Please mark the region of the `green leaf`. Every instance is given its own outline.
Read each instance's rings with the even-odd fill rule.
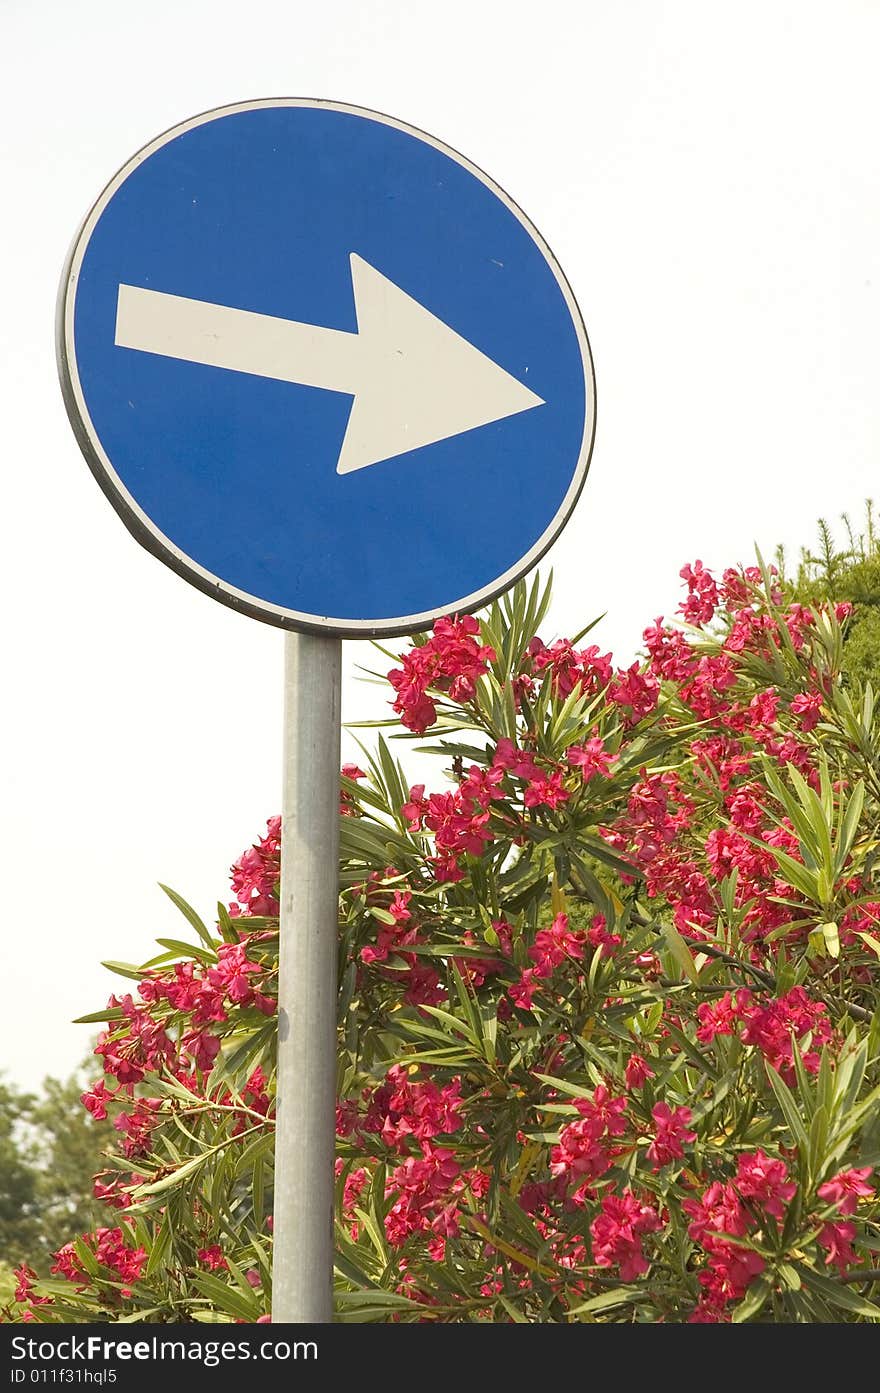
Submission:
[[[758,1277],[749,1287],[744,1297],[733,1309],[731,1319],[733,1323],[745,1323],[760,1312],[772,1291],[772,1287],[765,1277]]]
[[[453,960],[450,964],[457,996],[467,1021],[472,1038],[476,1042],[482,1040],[482,1033],[479,1020],[472,993],[463,980],[456,964]]]
[[[218,1278],[214,1274],[200,1272],[193,1274],[192,1281],[197,1290],[210,1299],[212,1303],[222,1311],[237,1317],[249,1323],[255,1323],[262,1311],[261,1303],[254,1297],[249,1299],[240,1288]]]
[[[528,1317],[500,1292],[496,1295],[496,1299],[511,1318],[514,1323],[530,1323]]]
[[[194,1157],[178,1167],[170,1174],[152,1183],[138,1186],[133,1192],[134,1197],[138,1199],[142,1196],[157,1195],[175,1187],[184,1180],[195,1173],[210,1160],[218,1148],[214,1147],[207,1151]]]
[[[696,1043],[690,1040],[686,1034],[670,1020],[666,1021],[665,1028],[668,1035],[678,1043],[690,1059],[699,1069],[713,1080],[717,1080],[718,1072],[709,1059],[700,1049]]]
[[[860,779],[853,789],[847,804],[846,811],[840,830],[835,851],[835,878],[839,878],[843,871],[848,857],[854,844],[863,810],[865,797],[865,785]]]
[[[571,1308],[568,1314],[573,1316],[583,1313],[594,1314],[623,1305],[630,1304],[645,1296],[645,1292],[638,1288],[622,1286],[601,1293],[586,1302]]]
[[[101,965],[117,975],[139,982],[144,979],[144,969],[133,964],[111,960],[103,960]]]
[[[366,1288],[373,1292],[382,1290],[353,1262],[338,1250],[343,1241],[348,1247],[352,1247],[345,1233],[340,1231],[337,1236],[337,1249],[334,1259],[334,1268],[348,1280],[354,1282],[356,1286]]]
[[[384,908],[377,906],[370,906],[368,912],[375,920],[387,926],[394,926],[396,922],[394,915]]]
[[[87,1014],[75,1019],[72,1023],[79,1024],[86,1024],[115,1021],[125,1018],[125,1012],[123,1008],[119,1007],[107,1007],[100,1011]]]
[[[662,932],[672,955],[685,977],[694,983],[698,981],[699,975],[693,956],[690,949],[673,923],[669,922],[662,925]]]
[[[169,950],[169,952],[176,954],[188,959],[194,959],[206,966],[214,967],[216,960],[216,954],[181,940],[166,938],[157,938],[157,943]]]
[[[386,1312],[424,1309],[419,1304],[393,1292],[370,1289],[366,1291],[344,1292],[336,1292],[335,1301],[343,1312],[366,1307]]]
[[[875,1321],[880,1317],[880,1306],[854,1292],[849,1286],[835,1281],[819,1273],[815,1269],[799,1266],[798,1270],[804,1286],[816,1292],[830,1304],[842,1309],[868,1318]]]
[[[789,1129],[800,1150],[804,1163],[808,1166],[810,1150],[809,1140],[796,1099],[782,1078],[768,1062],[765,1071]]]
[[[172,1245],[173,1235],[173,1230],[170,1216],[166,1215],[155,1233],[145,1274],[148,1279],[164,1266]]]
[[[796,1268],[791,1263],[785,1262],[781,1262],[778,1267],[779,1274],[785,1284],[790,1290],[799,1291],[802,1286],[802,1280]]]
[[[262,1157],[258,1157],[254,1163],[252,1177],[252,1208],[255,1224],[258,1230],[262,1228],[265,1219],[264,1210],[264,1163]]]
[[[211,951],[212,957],[215,957],[216,942],[195,910],[175,891],[169,887],[160,883],[160,888],[171,900],[195,930],[205,947]]]
[[[780,870],[782,879],[799,891],[804,897],[813,903],[822,903],[822,898],[819,889],[818,875],[777,847],[770,846],[766,843],[753,838],[749,838],[773,856]]]

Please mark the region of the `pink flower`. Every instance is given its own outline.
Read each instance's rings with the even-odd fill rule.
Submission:
[[[852,1244],[856,1236],[856,1228],[854,1224],[846,1222],[826,1223],[817,1236],[817,1241],[826,1251],[825,1265],[833,1263],[841,1273],[856,1263],[856,1257]]]
[[[822,702],[822,694],[816,691],[800,693],[791,701],[790,708],[791,713],[801,717],[801,727],[806,734],[814,729],[819,719]]]
[[[521,779],[530,780],[541,777],[541,771],[531,755],[524,751],[518,749],[508,737],[502,737],[497,744],[493,758],[492,769],[499,769]]]
[[[276,890],[280,879],[280,850],[281,820],[279,816],[268,819],[266,836],[244,853],[234,864],[231,871],[232,887],[236,897],[237,911],[246,915],[277,914],[279,906]]]
[[[148,1255],[143,1247],[131,1248],[125,1242],[125,1238],[131,1236],[121,1228],[99,1228],[93,1237],[96,1241],[94,1250],[97,1261],[114,1270],[125,1283],[137,1281],[140,1277],[146,1264]],[[123,1294],[131,1295],[131,1291],[123,1290]]]
[[[669,1161],[683,1158],[683,1144],[693,1142],[697,1134],[687,1129],[692,1116],[690,1108],[681,1106],[671,1109],[664,1100],[654,1106],[652,1113],[656,1129],[654,1138],[646,1151],[654,1170],[658,1170]]]
[[[422,1157],[410,1156],[388,1177],[385,1196],[394,1200],[385,1217],[386,1236],[392,1245],[400,1247],[413,1232],[432,1232],[446,1237],[456,1234],[458,1226],[458,1211],[456,1197],[462,1187],[459,1178],[461,1167],[450,1150],[424,1142]]]
[[[615,951],[621,944],[622,940],[620,935],[612,933],[607,929],[605,917],[601,914],[596,914],[593,919],[586,933],[587,942],[598,952],[600,956],[612,957]]]
[[[130,1196],[121,1188],[122,1178],[118,1173],[104,1171],[95,1176],[93,1182],[93,1191],[94,1197],[109,1206],[121,1209],[127,1208],[130,1202]],[[142,1178],[133,1174],[130,1181],[131,1186],[141,1182]],[[111,1176],[109,1183],[105,1184],[102,1177]]]
[[[595,1134],[595,1129],[590,1119],[570,1123],[561,1133],[559,1143],[551,1149],[550,1168],[552,1176],[562,1176],[579,1186],[585,1181],[598,1178],[610,1168],[611,1158],[606,1148],[601,1145]]]
[[[644,1254],[641,1241],[642,1235],[657,1231],[663,1226],[657,1213],[650,1205],[640,1202],[628,1187],[620,1196],[608,1192],[603,1198],[600,1212],[590,1225],[595,1263],[600,1267],[618,1266],[622,1281],[633,1280],[647,1271],[649,1264]]]
[[[194,1060],[198,1068],[206,1072],[210,1071],[220,1049],[221,1041],[219,1036],[206,1031],[194,1031],[184,1036],[183,1043],[184,1047]]]
[[[702,561],[698,560],[692,565],[685,565],[679,573],[688,585],[688,597],[679,608],[686,622],[699,626],[711,622],[719,599],[717,587],[711,575],[704,567]]]
[[[438,884],[447,883],[454,883],[464,879],[464,873],[455,857],[451,853],[429,858],[434,867],[435,880]]]
[[[490,815],[488,811],[475,811],[473,803],[459,789],[454,792],[433,794],[427,800],[428,805],[424,817],[427,828],[434,832],[437,851],[455,854],[466,852],[478,856],[482,854],[485,844],[494,840],[487,826]]]
[[[359,810],[356,801],[351,792],[343,787],[340,791],[340,806],[339,810],[341,816],[358,816]],[[366,774],[355,763],[345,763],[341,769],[341,775],[348,779],[355,780],[366,778]]]
[[[700,1003],[697,1008],[697,1016],[700,1023],[696,1032],[698,1040],[702,1043],[711,1043],[717,1035],[732,1035],[736,1032],[737,1018],[737,1006],[731,993],[727,992],[716,1001]]]
[[[403,1152],[407,1151],[407,1139],[411,1137],[423,1142],[440,1134],[458,1131],[462,1124],[460,1111],[462,1082],[459,1077],[441,1087],[429,1079],[414,1079],[402,1065],[394,1065],[388,1071],[384,1082],[371,1096],[363,1123],[364,1132],[379,1133],[391,1148]]]
[[[479,622],[470,615],[459,618],[441,618],[435,624],[432,637],[423,643],[414,645],[402,658],[402,666],[388,673],[388,681],[397,693],[393,708],[407,728],[421,734],[436,720],[436,704],[427,691],[447,691],[454,701],[466,702],[474,696],[477,682],[497,656],[489,645],[480,645],[475,636],[479,634]]]
[[[561,772],[552,772],[549,776],[541,775],[533,779],[526,789],[523,800],[524,806],[528,808],[543,806],[547,806],[553,809],[570,799],[570,793],[563,785]]]
[[[509,997],[519,1009],[530,1010],[533,1003],[533,996],[536,989],[536,980],[538,975],[535,969],[528,968],[523,971],[518,982],[513,984],[508,990]]]
[[[583,694],[592,695],[602,690],[611,678],[611,654],[600,654],[598,646],[592,645],[583,650],[575,650],[569,640],[560,639],[548,648],[536,637],[530,643],[526,654],[537,674],[549,669],[552,673],[554,693],[558,696],[566,697],[579,687]]]
[[[627,1125],[626,1110],[627,1098],[612,1096],[606,1085],[598,1085],[591,1098],[576,1100],[576,1106],[582,1117],[562,1128],[558,1144],[552,1148],[550,1158],[551,1175],[564,1178],[577,1186],[574,1197],[577,1201],[585,1183],[602,1175],[611,1167],[614,1153],[607,1144],[625,1132]]]
[[[617,671],[615,680],[608,689],[609,698],[619,706],[630,708],[632,724],[636,722],[656,708],[659,697],[659,681],[651,671],[640,672],[639,662],[634,662],[629,669]]]
[[[558,914],[547,929],[540,930],[536,936],[534,945],[529,949],[529,956],[536,965],[533,975],[543,978],[549,978],[557,967],[571,959],[582,960],[584,951],[584,937],[581,932],[569,930],[567,914]]]
[[[504,776],[504,770],[494,764],[487,770],[475,764],[470,766],[466,777],[460,785],[460,792],[463,802],[469,801],[473,807],[478,807],[485,810],[492,801],[499,799],[502,795],[500,789]]]
[[[247,959],[247,945],[243,943],[223,944],[217,949],[218,961],[216,967],[209,968],[207,972],[208,982],[215,990],[224,994],[233,1004],[244,1005],[249,1004],[253,996],[253,988],[248,978],[261,975],[263,968]]]
[[[643,636],[650,659],[649,666],[654,676],[682,683],[692,676],[697,666],[697,659],[693,650],[680,630],[663,626],[662,617],[658,617],[654,624],[645,629]]]
[[[425,784],[419,784],[411,787],[409,794],[409,800],[401,807],[401,814],[407,821],[412,832],[421,830],[422,822],[428,809],[428,803],[424,796],[425,792]]]
[[[797,1192],[797,1185],[787,1180],[787,1167],[781,1159],[771,1159],[759,1147],[753,1154],[740,1156],[735,1184],[743,1198],[752,1200],[768,1214],[780,1220],[784,1218],[783,1205],[788,1203]]]
[[[795,987],[786,994],[771,1001],[765,1006],[753,1005],[743,1016],[745,1023],[741,1034],[744,1043],[757,1045],[769,1063],[790,1083],[795,1082],[792,1037],[799,1039],[809,1032],[812,1037],[812,1048],[803,1054],[803,1063],[808,1072],[815,1073],[819,1067],[818,1047],[830,1041],[833,1033],[825,1005],[810,999],[803,987]]]
[[[855,1212],[860,1197],[873,1197],[874,1188],[866,1182],[872,1173],[872,1167],[865,1167],[840,1171],[828,1181],[818,1187],[817,1195],[827,1203],[835,1205],[842,1215],[849,1215]]]
[[[228,1269],[228,1263],[222,1252],[220,1246],[215,1244],[208,1248],[199,1248],[197,1255],[200,1263],[210,1271]]]
[[[401,974],[402,980],[406,987],[403,998],[406,1003],[416,1005],[439,1005],[447,998],[438,973],[435,969],[426,964],[422,965],[415,960],[406,974]]]
[[[586,741],[583,745],[570,747],[566,752],[569,764],[580,769],[585,783],[594,775],[607,776],[609,772],[612,757],[605,750],[604,743],[601,738],[595,737]]]
[[[32,1302],[36,1305],[43,1304],[48,1304],[48,1298],[34,1298],[34,1282],[37,1274],[23,1262],[12,1272],[16,1280],[16,1285],[13,1298],[17,1303]]]
[[[792,1049],[792,1033],[797,1040],[810,1033],[813,1046],[820,1047],[832,1038],[832,1028],[824,1004],[811,1000],[803,988],[796,987],[786,994],[763,1004],[756,1003],[748,990],[740,989],[733,997],[729,992],[714,1003],[701,1003],[696,1010],[700,1022],[696,1037],[703,1043],[710,1043],[718,1034],[734,1035],[741,1026],[741,1037],[746,1044],[756,1045],[770,1064],[789,1082],[794,1081],[794,1066]],[[818,1049],[812,1048],[803,1054],[804,1065],[808,1072],[815,1073],[819,1066]]]
[[[53,1275],[59,1275],[72,1282],[79,1281],[83,1275],[83,1270],[74,1244],[71,1240],[56,1252],[52,1254],[54,1261],[50,1270]]]
[[[725,1319],[724,1308],[730,1301],[742,1297],[750,1284],[765,1269],[764,1259],[757,1253],[739,1244],[729,1242],[730,1238],[743,1238],[755,1221],[748,1213],[732,1185],[713,1182],[699,1200],[684,1200],[681,1208],[693,1218],[687,1233],[706,1253],[708,1262],[698,1278],[705,1291],[695,1316],[703,1321]]]
[[[122,1149],[126,1157],[131,1158],[143,1155],[149,1151],[151,1131],[160,1123],[159,1111],[161,1099],[139,1097],[134,1100],[133,1112],[118,1114],[114,1120],[115,1129],[124,1134]]]
[[[112,1101],[115,1095],[107,1089],[104,1080],[100,1080],[91,1086],[91,1089],[81,1095],[80,1101],[89,1113],[98,1121],[107,1119],[107,1102]]]
[[[595,1089],[591,1098],[576,1100],[575,1105],[581,1115],[593,1125],[609,1136],[621,1136],[626,1130],[626,1110],[629,1102],[625,1097],[612,1095],[606,1085],[600,1083]]]
[[[628,1089],[634,1089],[641,1088],[647,1080],[655,1076],[653,1071],[648,1065],[642,1056],[634,1053],[629,1059],[625,1068],[625,1081]]]

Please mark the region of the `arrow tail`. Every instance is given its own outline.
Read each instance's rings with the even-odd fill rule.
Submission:
[[[360,359],[358,335],[120,283],[118,293],[115,341],[117,346],[204,365],[353,395],[359,388]]]

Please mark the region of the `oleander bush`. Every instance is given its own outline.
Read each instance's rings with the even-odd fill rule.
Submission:
[[[341,771],[336,1318],[346,1321],[631,1322],[873,1322],[880,1316],[879,1211],[872,1172],[880,1159],[879,883],[880,729],[871,688],[845,667],[849,603],[801,604],[764,564],[713,576],[698,561],[681,572],[687,590],[678,620],[646,629],[644,657],[621,670],[587,632],[545,644],[548,591],[522,583],[479,616],[445,618],[388,661],[393,735],[437,756],[436,786],[411,785],[381,731],[362,764]],[[112,1117],[118,1138],[94,1189],[106,1206],[106,1224],[63,1245],[46,1282],[21,1265],[7,1320],[257,1321],[270,1319],[275,1020],[278,955],[279,818],[232,867],[233,902],[208,926],[171,890],[188,928],[142,967],[112,964],[131,986],[88,1019],[105,1024],[95,1052],[102,1073],[81,1100],[95,1118]]]

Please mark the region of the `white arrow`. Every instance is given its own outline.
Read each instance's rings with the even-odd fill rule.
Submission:
[[[354,400],[337,463],[337,473],[348,473],[544,404],[543,400],[356,254],[350,256],[358,331],[350,333],[128,285],[119,284],[115,341],[118,346],[226,369],[353,395]]]

